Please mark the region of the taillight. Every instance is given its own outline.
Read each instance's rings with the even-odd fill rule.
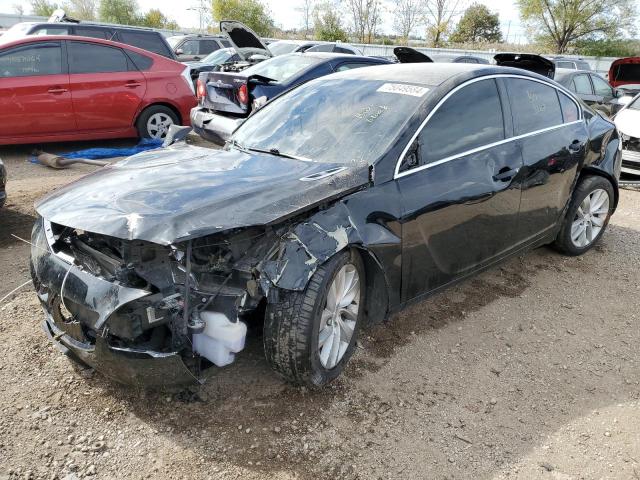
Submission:
[[[244,84],[238,89],[237,93],[237,97],[240,103],[246,106],[249,102],[249,97],[247,88],[246,84]]]
[[[206,96],[206,89],[204,84],[199,78],[197,81],[197,97],[198,99],[203,98]]]

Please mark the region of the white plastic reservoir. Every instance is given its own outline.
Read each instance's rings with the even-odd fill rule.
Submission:
[[[230,364],[234,361],[235,354],[244,349],[247,328],[246,324],[240,321],[232,322],[224,314],[217,312],[209,312],[205,311],[200,314],[201,319],[205,322],[205,328],[203,333],[193,335],[193,347],[194,351],[206,358],[218,367],[222,367]]]

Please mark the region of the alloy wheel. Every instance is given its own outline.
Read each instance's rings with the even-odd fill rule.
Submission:
[[[353,264],[348,263],[342,266],[335,276],[327,291],[326,305],[322,311],[318,339],[318,348],[321,365],[327,369],[332,369],[338,364],[344,355],[352,339],[358,318],[360,299],[360,281],[357,269]]]
[[[598,236],[603,228],[609,212],[609,206],[610,202],[608,193],[603,189],[596,189],[586,196],[577,211],[572,224],[571,231],[571,239],[574,245],[579,248],[584,248],[592,244]]]
[[[170,126],[174,124],[173,120],[170,116],[165,113],[156,113],[150,116],[147,122],[147,131],[150,138],[157,139],[164,139],[168,132]]]

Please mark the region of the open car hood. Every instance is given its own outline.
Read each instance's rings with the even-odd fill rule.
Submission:
[[[414,49],[409,47],[396,47],[393,51],[396,57],[400,63],[433,63],[433,61],[430,57],[425,54]]]
[[[544,76],[553,79],[555,74],[555,66],[553,62],[539,55],[531,54],[505,53],[501,53],[494,56],[494,59],[497,65],[502,66],[524,69]]]
[[[269,58],[273,56],[265,44],[260,39],[254,31],[240,22],[224,20],[220,22],[220,31],[228,37],[232,45],[238,53],[242,60],[248,61],[254,55],[261,55]]]
[[[50,194],[37,204],[36,211],[46,220],[74,228],[127,240],[144,240],[164,245],[241,227],[268,225],[301,213],[322,203],[336,199],[367,184],[369,180],[368,164],[334,164],[290,159],[267,154],[230,150],[218,150],[182,144],[141,153],[101,169]]]
[[[626,57],[614,60],[611,64],[608,75],[608,79],[611,85],[615,87],[634,86],[640,83],[640,57]]]

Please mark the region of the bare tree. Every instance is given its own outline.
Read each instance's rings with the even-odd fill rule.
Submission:
[[[464,0],[427,0],[424,2],[425,16],[425,22],[427,25],[427,34],[433,47],[440,47],[447,33],[452,27],[451,23],[454,16],[459,13],[459,8],[462,8]]]
[[[347,0],[347,4],[352,18],[354,33],[360,42],[370,42],[375,35],[377,28],[381,22],[382,6],[380,0]]]
[[[97,17],[97,0],[69,0],[63,3],[65,11],[72,17],[81,20],[95,20]]]
[[[414,30],[424,17],[423,10],[423,0],[397,0],[396,6],[393,12],[394,18],[394,29],[404,40],[407,44],[410,33]]]
[[[12,7],[15,13],[16,14],[21,16],[24,15],[24,6],[18,3],[17,3],[12,6]]]
[[[295,9],[300,12],[302,16],[302,21],[305,34],[305,38],[308,38],[310,33],[314,18],[313,19],[313,14],[316,2],[315,0],[301,0],[301,4]]]

